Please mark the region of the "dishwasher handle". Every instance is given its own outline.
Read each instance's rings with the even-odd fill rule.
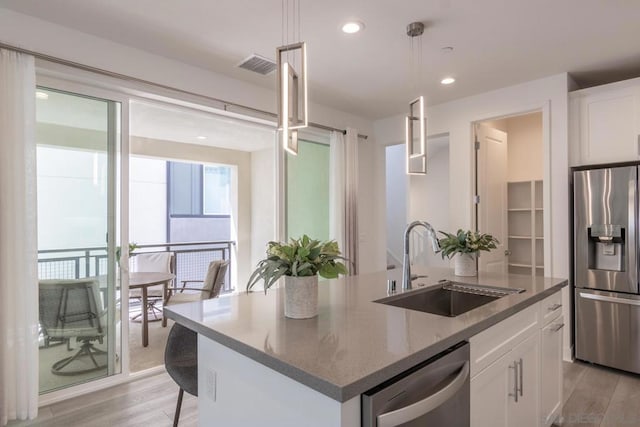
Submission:
[[[435,393],[419,401],[405,407],[386,413],[377,416],[377,427],[393,427],[401,425],[420,417],[430,412],[443,404],[455,395],[465,384],[469,376],[470,371],[469,362],[466,361],[457,376],[451,382]]]

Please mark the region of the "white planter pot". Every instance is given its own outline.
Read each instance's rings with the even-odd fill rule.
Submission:
[[[304,319],[314,317],[318,315],[318,275],[313,276],[299,277],[285,276],[285,316],[294,319]]]
[[[477,275],[476,262],[476,258],[475,254],[457,254],[454,259],[455,265],[455,269],[454,274],[457,276],[466,276],[468,277]]]

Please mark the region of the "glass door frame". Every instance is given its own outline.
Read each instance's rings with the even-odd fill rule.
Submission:
[[[112,276],[118,269],[115,259],[115,249],[118,241],[129,242],[129,186],[128,182],[129,172],[129,96],[113,91],[59,77],[59,73],[38,67],[36,71],[36,85],[54,90],[115,102],[120,104],[120,118],[119,141],[117,131],[111,124],[117,111],[113,104],[109,104],[108,115],[110,125],[107,132],[116,132],[116,143],[109,146],[107,154],[109,159],[109,171],[112,178],[108,184],[108,222],[107,229],[110,236],[115,236],[118,228],[118,214],[119,216],[119,235],[108,248],[108,265],[113,266],[107,273]],[[110,365],[107,377],[94,380],[39,395],[39,405],[43,406],[54,402],[106,388],[129,380],[130,375],[129,364],[129,345],[128,341],[129,329],[128,321],[122,321],[128,318],[128,298],[120,298],[120,352],[119,356],[121,368],[119,373],[111,373],[113,369]],[[122,253],[120,266],[120,279],[121,295],[128,295],[128,245],[124,244]],[[109,325],[114,324],[115,306],[111,303],[109,310]],[[108,290],[108,301],[115,301],[115,289],[112,285]],[[116,341],[108,336],[108,349],[115,351]],[[118,336],[117,328],[113,331],[114,337]]]

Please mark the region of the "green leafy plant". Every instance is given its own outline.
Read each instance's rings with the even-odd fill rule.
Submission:
[[[438,231],[446,237],[439,239],[440,248],[439,252],[443,258],[451,258],[457,254],[473,254],[482,251],[489,251],[496,248],[499,241],[491,235],[468,230],[466,231],[459,229],[456,234]]]
[[[116,260],[118,265],[121,257],[121,247],[117,245],[115,254],[116,256]],[[129,244],[129,254],[131,255],[134,251],[134,250],[138,248],[138,245],[134,242],[130,243]]]
[[[336,278],[341,274],[347,274],[347,268],[341,260],[344,260],[337,243],[333,240],[324,242],[312,239],[305,235],[298,239],[291,239],[289,243],[269,242],[265,259],[259,261],[257,267],[250,277],[246,287],[248,293],[260,280],[264,280],[264,288],[265,292],[283,276],[306,277],[318,274],[325,278]]]

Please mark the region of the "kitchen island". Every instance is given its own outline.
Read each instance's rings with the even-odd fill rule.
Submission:
[[[446,317],[374,302],[387,296],[387,278],[400,281],[400,271],[383,272],[319,282],[319,315],[314,319],[296,320],[284,318],[284,289],[271,289],[266,293],[254,292],[165,308],[165,315],[198,333],[199,393],[198,407],[200,426],[217,425],[332,426],[360,426],[360,398],[361,394],[457,344],[470,338],[558,292],[568,282],[563,279],[481,273],[478,277],[464,278],[453,276],[451,269],[432,269],[414,271],[427,277],[414,280],[414,291],[419,292],[421,287],[436,286],[442,280],[509,288],[522,288],[524,292],[503,297],[456,317]]]

